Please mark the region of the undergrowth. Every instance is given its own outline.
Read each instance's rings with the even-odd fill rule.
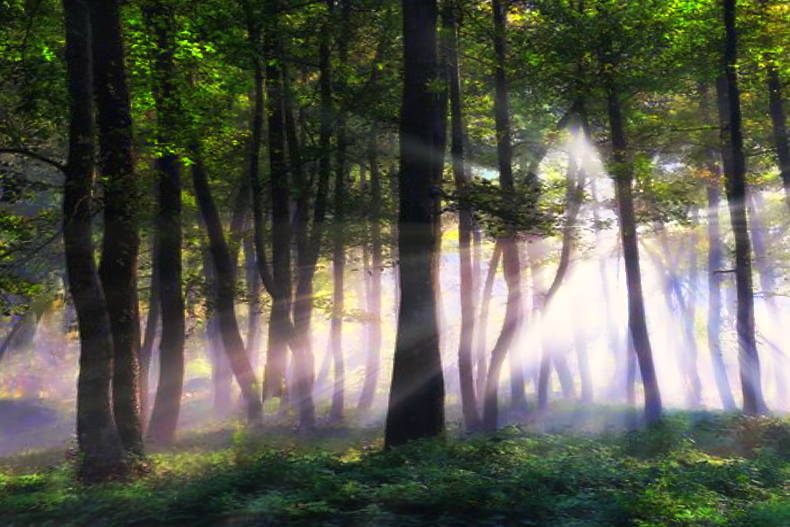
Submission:
[[[184,450],[152,455],[150,474],[131,482],[84,487],[76,483],[69,463],[28,474],[0,474],[0,524],[6,527],[65,526],[328,526],[460,526],[464,525],[588,527],[621,526],[648,527],[669,526],[784,527],[790,525],[790,423],[776,418],[749,418],[735,415],[686,413],[672,415],[649,429],[617,435],[538,434],[528,428],[510,427],[491,435],[416,442],[388,452],[381,451],[381,441],[360,441],[355,449],[333,442],[301,447],[237,432],[232,438],[232,447],[209,451],[198,448],[199,438],[193,438]]]

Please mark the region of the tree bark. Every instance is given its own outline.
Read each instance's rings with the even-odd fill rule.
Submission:
[[[392,379],[385,430],[385,448],[391,448],[415,439],[442,435],[445,429],[444,414],[444,384],[437,324],[435,270],[435,223],[440,220],[434,213],[437,196],[432,187],[437,178],[438,159],[443,158],[444,144],[437,144],[436,124],[444,121],[441,100],[428,84],[438,76],[437,43],[437,8],[435,0],[403,0],[404,82],[400,134],[400,162],[398,239],[401,295]]]
[[[87,483],[103,482],[125,474],[127,469],[122,446],[114,420],[111,398],[111,387],[113,363],[112,349],[113,341],[107,306],[95,263],[90,209],[94,179],[94,137],[91,30],[89,3],[85,0],[64,0],[66,39],[66,56],[70,105],[69,145],[68,160],[66,165],[63,204],[63,231],[68,281],[77,316],[80,339],[80,352],[77,394],[77,435],[78,447],[81,454],[78,466],[78,478]]]
[[[467,430],[477,430],[480,426],[480,418],[477,408],[474,379],[473,350],[476,313],[474,301],[474,293],[475,285],[472,264],[471,243],[473,219],[471,208],[466,204],[461,203],[458,213],[459,261],[460,284],[461,326],[458,355],[459,380],[463,415]],[[451,148],[453,173],[456,191],[463,195],[469,179],[466,171],[465,152],[465,127],[462,108],[460,68],[457,46],[458,30],[456,16],[457,5],[449,2],[444,11],[443,20],[446,37],[446,57],[448,69],[449,93],[451,120]]]
[[[145,426],[150,417],[150,371],[154,348],[161,320],[159,284],[159,268],[157,252],[158,241],[157,243],[158,234],[155,234],[151,245],[152,257],[152,264],[150,281],[148,310],[144,334],[140,352],[140,375],[141,423]]]
[[[758,414],[766,411],[760,377],[760,363],[756,344],[751,261],[751,247],[746,209],[746,169],[743,148],[742,122],[739,87],[737,81],[737,57],[736,0],[722,0],[726,38],[723,59],[724,74],[719,87],[719,108],[722,133],[723,150],[728,152],[724,157],[725,186],[727,194],[733,233],[735,240],[735,268],[737,303],[737,315],[736,330],[738,337],[741,381],[743,397],[743,410],[748,414]]]
[[[156,442],[167,445],[173,443],[178,422],[184,381],[185,305],[181,287],[182,277],[181,247],[183,238],[181,227],[181,182],[180,161],[175,151],[178,145],[173,144],[173,138],[177,137],[180,106],[176,89],[175,44],[171,29],[175,24],[172,9],[159,0],[153,0],[144,7],[147,25],[156,38],[158,52],[154,64],[154,96],[158,120],[158,141],[161,146],[168,146],[168,152],[158,158],[157,167],[159,174],[159,215],[157,219],[158,237],[157,259],[162,321],[162,335],[160,341],[160,358],[159,381],[149,429],[150,436]]]
[[[192,166],[192,177],[199,208],[209,235],[209,249],[216,274],[216,314],[224,348],[229,361],[231,370],[238,383],[245,401],[248,422],[255,427],[261,424],[263,409],[257,380],[242,339],[234,309],[235,295],[235,271],[219,215],[213,200],[205,171],[196,145],[192,150],[196,160]]]
[[[635,214],[634,209],[632,184],[634,175],[634,168],[628,157],[628,148],[621,111],[620,99],[614,82],[610,81],[608,88],[608,114],[612,140],[613,158],[613,174],[619,213],[618,214],[625,266],[628,295],[629,323],[630,338],[638,361],[644,388],[644,413],[646,422],[652,424],[660,419],[662,411],[661,396],[654,367],[651,346],[648,332],[642,288]]]
[[[504,275],[508,290],[505,318],[501,331],[491,355],[491,362],[488,372],[484,400],[483,427],[488,430],[494,430],[498,425],[498,384],[504,359],[511,350],[514,339],[519,330],[522,313],[521,274],[518,249],[512,226],[506,226],[507,231],[500,239]],[[512,195],[515,191],[512,169],[512,152],[508,92],[505,68],[506,49],[505,43],[506,12],[501,0],[494,0],[492,4],[494,31],[494,46],[496,58],[495,77],[495,98],[494,105],[500,187],[506,192]],[[526,408],[525,388],[522,368],[518,361],[512,361],[514,366],[511,370],[511,404],[514,409]]]
[[[137,284],[137,264],[139,245],[137,186],[133,148],[131,108],[127,84],[119,0],[94,0],[92,4],[93,36],[93,61],[100,159],[99,171],[106,184],[104,194],[104,232],[99,273],[106,299],[113,335],[113,407],[120,438],[128,454],[141,457],[144,453],[140,413],[139,388],[139,358],[140,336]]]

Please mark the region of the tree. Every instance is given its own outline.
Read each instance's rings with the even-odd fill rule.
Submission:
[[[154,94],[157,109],[159,130],[159,147],[166,149],[156,161],[159,174],[159,188],[158,245],[156,249],[156,259],[159,299],[161,304],[162,334],[160,341],[160,368],[159,382],[149,431],[152,438],[161,444],[170,444],[174,440],[180,409],[184,375],[185,307],[181,288],[182,278],[181,184],[180,169],[176,140],[179,130],[178,123],[180,108],[176,84],[175,44],[172,32],[175,21],[171,6],[161,0],[153,0],[144,7],[147,23],[156,39],[158,51],[153,67],[154,77]]]
[[[501,255],[504,275],[508,290],[505,317],[501,331],[491,355],[490,365],[488,369],[484,399],[483,427],[488,430],[494,430],[498,425],[498,386],[502,366],[518,331],[522,314],[521,275],[518,248],[513,225],[506,225],[505,230],[497,242],[501,245]],[[496,143],[500,186],[511,201],[510,206],[514,205],[515,188],[512,165],[511,131],[507,82],[505,70],[505,35],[506,17],[505,4],[499,0],[494,0],[492,4],[494,27],[494,47],[496,58],[494,111],[495,115]],[[511,372],[516,379],[511,379],[513,390],[513,406],[525,406],[523,373],[514,374],[521,371],[521,365],[516,360]]]
[[[736,0],[722,0],[725,35],[725,46],[723,54],[723,74],[718,85],[719,116],[721,124],[725,181],[732,228],[735,240],[735,271],[737,298],[737,334],[739,346],[740,370],[744,412],[751,414],[762,413],[767,409],[763,399],[760,377],[760,363],[756,345],[751,257],[751,246],[748,229],[746,194],[746,169],[743,145],[741,103],[737,77],[738,37],[736,26]]]
[[[99,274],[105,294],[113,336],[113,405],[116,423],[124,447],[128,453],[138,456],[143,455],[143,444],[139,395],[139,358],[140,334],[137,286],[137,265],[139,246],[137,183],[132,133],[131,106],[126,77],[124,46],[120,15],[120,2],[116,0],[95,0],[91,3],[93,59],[99,147],[99,172],[105,183],[104,200],[104,229]]]
[[[439,77],[437,54],[437,23],[438,11],[435,0],[403,0],[404,83],[400,131],[400,152],[398,242],[400,261],[399,271],[401,292],[392,380],[389,398],[385,432],[385,447],[390,448],[414,439],[441,435],[444,430],[444,385],[437,324],[435,270],[435,225],[440,219],[433,214],[438,195],[433,187],[444,151],[443,134],[436,134],[436,129],[444,123],[443,107],[440,98],[432,87]]]
[[[459,269],[460,277],[461,329],[458,353],[458,362],[462,409],[467,430],[476,430],[480,425],[475,390],[473,360],[472,354],[475,331],[475,312],[474,297],[475,285],[472,264],[471,243],[473,220],[471,208],[468,204],[462,204],[458,210],[459,232]],[[446,37],[446,57],[447,61],[451,118],[451,141],[452,165],[455,187],[462,195],[468,183],[468,179],[465,157],[465,125],[463,117],[460,67],[458,53],[458,38],[457,13],[459,6],[453,2],[447,2],[443,15]]]
[[[91,207],[94,167],[94,134],[91,31],[89,4],[87,0],[64,0],[70,106],[69,149],[68,160],[64,171],[63,224],[67,271],[70,291],[77,314],[81,348],[77,400],[77,436],[81,459],[78,469],[80,479],[87,482],[102,482],[124,474],[126,469],[123,450],[114,419],[111,402],[112,356],[112,334],[107,307],[93,255]]]

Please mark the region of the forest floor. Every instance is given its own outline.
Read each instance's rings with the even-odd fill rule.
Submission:
[[[287,426],[271,427],[260,436],[240,429],[222,428],[189,433],[172,449],[150,455],[150,473],[135,480],[87,487],[75,483],[72,463],[63,461],[63,449],[0,458],[0,523],[3,527],[68,526],[342,526],[457,526],[646,527],[673,526],[790,527],[790,421],[772,417],[750,418],[738,415],[704,412],[675,412],[650,430],[611,433],[564,431],[565,421],[578,418],[578,412],[558,412],[563,418],[542,424],[513,425],[494,434],[421,441],[383,453],[379,427],[351,428],[325,425],[321,433],[309,440],[297,441]],[[599,408],[595,415],[620,420],[623,410]]]

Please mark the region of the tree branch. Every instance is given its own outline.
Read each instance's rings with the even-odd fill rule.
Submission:
[[[59,162],[30,150],[11,148],[0,149],[0,155],[4,154],[17,155],[28,157],[49,165],[62,172],[65,172],[65,164]]]

